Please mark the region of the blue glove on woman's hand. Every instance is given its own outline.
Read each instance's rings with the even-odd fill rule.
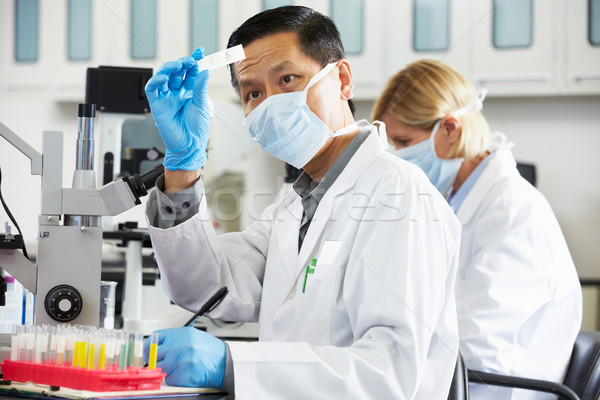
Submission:
[[[145,90],[155,122],[166,148],[165,156],[163,164],[167,170],[197,170],[204,165],[209,134],[209,110],[207,96],[207,88],[209,76],[209,70],[199,72],[197,61],[205,57],[203,48],[197,48],[191,57],[185,57],[163,64],[152,78],[147,82]]]
[[[157,364],[167,376],[165,381],[168,385],[177,386],[214,388],[218,389],[223,387],[226,365],[226,352],[225,343],[219,339],[203,331],[190,327],[182,327],[171,329],[159,330],[157,358]],[[148,361],[150,338],[144,343],[144,359]]]

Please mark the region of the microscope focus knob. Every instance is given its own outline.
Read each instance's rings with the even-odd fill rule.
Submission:
[[[82,307],[82,298],[79,292],[72,286],[64,284],[56,286],[47,293],[44,304],[47,314],[53,319],[60,322],[68,322],[73,320],[80,314]]]

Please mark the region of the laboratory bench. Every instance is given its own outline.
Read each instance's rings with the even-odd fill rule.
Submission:
[[[136,391],[124,392],[90,392],[67,389],[60,389],[57,391],[53,391],[50,386],[16,383],[10,387],[0,385],[0,399],[34,399],[47,400],[52,398],[57,399],[84,400],[140,400],[144,399],[167,400],[226,400],[228,397],[227,393],[214,391],[200,393],[198,392],[191,392],[192,388],[180,393],[166,393],[143,391],[136,393]]]

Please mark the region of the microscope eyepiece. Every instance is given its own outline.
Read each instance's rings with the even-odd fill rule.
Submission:
[[[155,184],[157,178],[164,173],[164,167],[161,163],[147,172],[141,175],[136,174],[122,178],[129,186],[132,192],[136,198],[136,204],[141,204],[139,198],[147,195],[149,189],[153,188]]]
[[[95,118],[96,104],[87,103],[83,103],[78,105],[78,117],[83,118]]]

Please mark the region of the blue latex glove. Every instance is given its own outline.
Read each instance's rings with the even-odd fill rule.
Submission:
[[[209,76],[209,70],[198,71],[197,60],[204,58],[204,51],[201,47],[194,51],[191,57],[185,57],[163,64],[152,78],[147,82],[145,90],[155,122],[166,148],[163,165],[169,170],[197,170],[204,165],[209,134],[209,110],[207,96],[207,88]]]
[[[157,364],[167,376],[164,381],[169,385],[178,386],[214,388],[219,389],[223,387],[226,365],[226,352],[225,343],[219,339],[203,331],[190,327],[182,327],[171,329],[159,330],[157,358]],[[144,360],[148,361],[150,338],[144,342]]]

